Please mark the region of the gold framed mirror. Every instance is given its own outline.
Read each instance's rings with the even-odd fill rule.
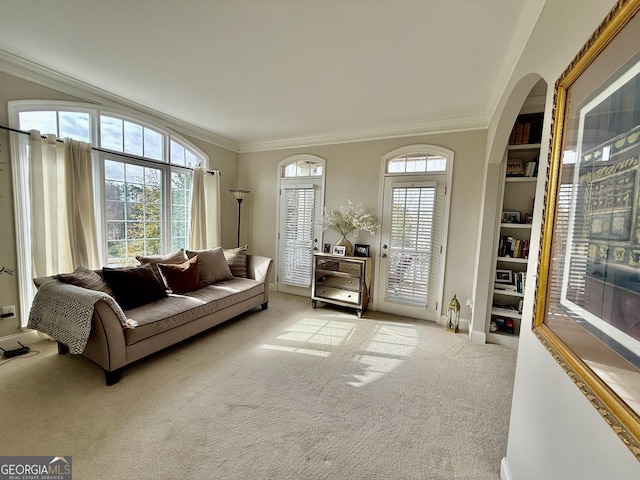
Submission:
[[[556,82],[550,154],[545,191],[545,199],[533,325],[534,333],[633,453],[640,461],[640,14],[640,0],[621,0],[614,7],[576,57]]]

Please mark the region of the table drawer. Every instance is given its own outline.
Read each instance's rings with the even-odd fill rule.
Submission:
[[[362,271],[362,263],[340,262],[338,267],[338,271],[352,275],[360,278]]]
[[[360,305],[360,292],[356,291],[345,290],[336,288],[326,287],[318,285],[315,293],[316,297],[348,303],[351,303],[355,305]]]
[[[360,279],[356,278],[342,277],[330,275],[325,275],[317,278],[317,288],[319,289],[325,287],[335,287],[357,291],[360,290]]]

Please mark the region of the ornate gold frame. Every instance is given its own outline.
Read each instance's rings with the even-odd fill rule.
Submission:
[[[541,244],[539,257],[533,325],[533,332],[635,456],[640,461],[640,413],[629,406],[602,376],[597,373],[577,354],[568,346],[558,333],[561,329],[551,326],[548,317],[551,306],[549,296],[553,278],[554,244],[554,229],[557,215],[564,150],[567,139],[565,135],[569,122],[569,113],[572,87],[590,67],[600,69],[599,79],[602,73],[602,62],[594,66],[598,58],[611,44],[640,10],[640,0],[620,0],[610,12],[555,84],[552,135],[550,141],[549,165],[546,181]],[[575,321],[568,314],[565,324]],[[603,343],[602,349],[610,348]],[[615,72],[604,72],[608,75]],[[561,270],[567,267],[556,267]]]

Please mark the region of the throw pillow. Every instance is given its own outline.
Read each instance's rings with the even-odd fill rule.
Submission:
[[[230,249],[224,249],[223,253],[232,273],[233,277],[241,277],[245,278],[248,277],[247,262],[247,245],[242,246],[242,247]]]
[[[183,249],[180,249],[164,255],[136,256],[136,260],[141,264],[149,264],[151,265],[156,276],[160,283],[163,283],[163,279],[157,266],[158,263],[169,264],[182,264],[187,258]]]
[[[217,248],[204,250],[186,251],[188,257],[191,258],[198,255],[198,267],[200,276],[200,280],[208,284],[212,284],[221,281],[228,280],[234,278],[224,256],[222,247],[215,247]]]
[[[104,292],[113,297],[114,293],[107,282],[96,272],[80,265],[72,273],[60,274],[53,277],[66,283],[92,290]]]
[[[116,301],[119,303],[123,310],[128,310],[158,300],[167,296],[164,285],[158,281],[150,264],[133,267],[117,268],[103,267],[103,274],[105,279],[114,292]]]
[[[198,264],[198,255],[181,264],[165,264],[161,263],[157,264],[167,287],[173,293],[184,293],[195,290],[198,288],[200,282]]]

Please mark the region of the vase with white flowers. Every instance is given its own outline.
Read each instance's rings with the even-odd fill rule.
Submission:
[[[324,210],[321,224],[323,232],[331,229],[336,231],[342,236],[336,245],[342,245],[346,247],[346,255],[349,256],[353,254],[353,246],[347,238],[347,236],[355,231],[363,230],[371,235],[375,234],[378,227],[378,223],[375,217],[365,210],[360,203],[354,205],[350,198],[346,206],[340,206],[337,210],[325,207]]]

